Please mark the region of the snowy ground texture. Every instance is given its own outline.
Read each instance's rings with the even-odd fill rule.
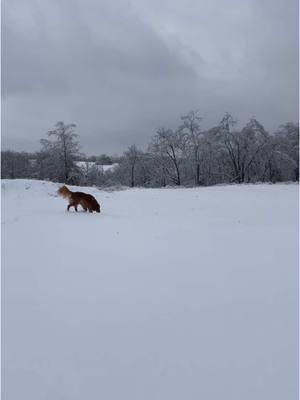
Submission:
[[[293,184],[225,186],[193,189],[135,189],[109,193],[92,188],[83,189],[97,197],[104,211],[100,214],[66,212],[66,201],[56,196],[57,184],[38,181],[2,180],[2,380],[3,400],[73,400],[92,399],[115,400],[297,400],[298,371],[298,186]]]

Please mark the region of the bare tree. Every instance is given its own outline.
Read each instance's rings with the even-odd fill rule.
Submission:
[[[199,116],[198,111],[190,111],[187,115],[180,117],[183,122],[182,126],[179,128],[182,133],[186,135],[186,136],[192,157],[192,161],[194,166],[195,182],[196,185],[200,185],[200,155],[201,141],[203,138],[203,133],[201,132],[200,125],[202,118]]]
[[[236,122],[229,113],[226,113],[219,125],[215,130],[215,138],[225,152],[231,166],[232,174],[231,181],[241,183],[251,181],[251,170],[260,154],[268,142],[269,136],[262,125],[256,120],[252,118],[241,131],[233,130]]]
[[[280,126],[278,131],[275,134],[276,141],[277,145],[277,151],[285,155],[285,160],[287,161],[287,156],[290,160],[290,162],[293,166],[293,171],[294,177],[292,178],[299,182],[299,125],[291,122],[289,122]]]
[[[166,170],[170,177],[173,182],[177,185],[181,185],[181,177],[180,164],[183,153],[184,143],[184,135],[180,131],[174,132],[173,130],[161,128],[157,132],[150,147],[153,153],[160,154],[162,159],[167,158],[171,164],[171,168],[166,165]]]
[[[236,134],[233,130],[234,125],[235,127],[236,122],[230,114],[226,112],[220,123],[218,128],[216,131],[216,138],[223,144],[224,148],[227,152],[227,154],[231,163],[233,175],[232,181],[238,180],[239,183],[241,183],[240,178],[239,162],[240,152],[239,142]]]
[[[257,162],[260,158],[261,154],[266,146],[269,142],[269,135],[264,128],[256,119],[252,118],[246,125],[241,132],[237,134],[238,144],[238,151],[239,149],[238,158],[239,182],[250,182],[253,175],[259,176],[259,172],[252,168],[255,164],[258,165]],[[251,174],[251,167],[253,173]]]
[[[129,165],[130,175],[130,186],[133,187],[135,186],[135,170],[138,158],[138,151],[135,145],[133,145],[128,148],[128,149],[124,154],[124,158],[128,164]]]
[[[56,124],[56,125],[54,130],[48,132],[47,134],[50,138],[54,138],[54,140],[45,139],[41,139],[42,151],[49,155],[49,166],[53,170],[52,172],[56,171],[57,179],[62,180],[66,183],[70,182],[72,179],[72,173],[76,171],[76,166],[74,162],[79,153],[79,148],[78,135],[74,132],[75,124],[70,124],[66,125],[61,121]]]

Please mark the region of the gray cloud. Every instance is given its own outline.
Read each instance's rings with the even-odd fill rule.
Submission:
[[[217,123],[225,111],[230,111],[242,123],[254,115],[271,131],[281,123],[298,118],[298,41],[297,0],[246,0],[242,2],[235,0],[212,0],[208,2],[198,0],[176,1],[122,1],[116,2],[89,0],[69,1],[65,0],[37,1],[5,0],[3,5],[2,28],[2,147],[29,150],[39,149],[38,140],[59,120],[77,123],[83,149],[86,153],[119,152],[134,142],[141,146],[145,145],[157,128],[163,125],[174,127],[179,121],[179,117],[191,109],[199,109],[207,126]]]

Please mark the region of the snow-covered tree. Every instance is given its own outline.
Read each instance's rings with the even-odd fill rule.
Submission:
[[[47,135],[50,139],[41,139],[42,151],[45,155],[47,155],[45,164],[48,169],[50,174],[55,180],[62,181],[66,183],[72,183],[78,173],[78,170],[74,162],[79,155],[79,147],[78,136],[74,131],[76,124],[68,124],[66,125],[61,121],[55,125],[55,129],[48,132]]]
[[[199,115],[198,111],[190,111],[187,115],[180,117],[183,123],[178,130],[185,135],[186,141],[186,148],[188,157],[191,159],[193,165],[194,175],[194,181],[195,185],[200,185],[200,175],[201,153],[201,143],[203,139],[203,133],[201,132],[200,123],[202,119]]]

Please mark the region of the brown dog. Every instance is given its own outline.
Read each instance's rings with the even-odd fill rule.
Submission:
[[[65,185],[58,189],[58,194],[64,198],[68,199],[69,203],[67,210],[69,211],[70,207],[74,207],[76,212],[78,211],[76,207],[80,204],[84,211],[88,211],[87,210],[91,213],[94,211],[100,213],[100,206],[96,199],[92,196],[92,195],[81,192],[74,192],[70,191]]]

